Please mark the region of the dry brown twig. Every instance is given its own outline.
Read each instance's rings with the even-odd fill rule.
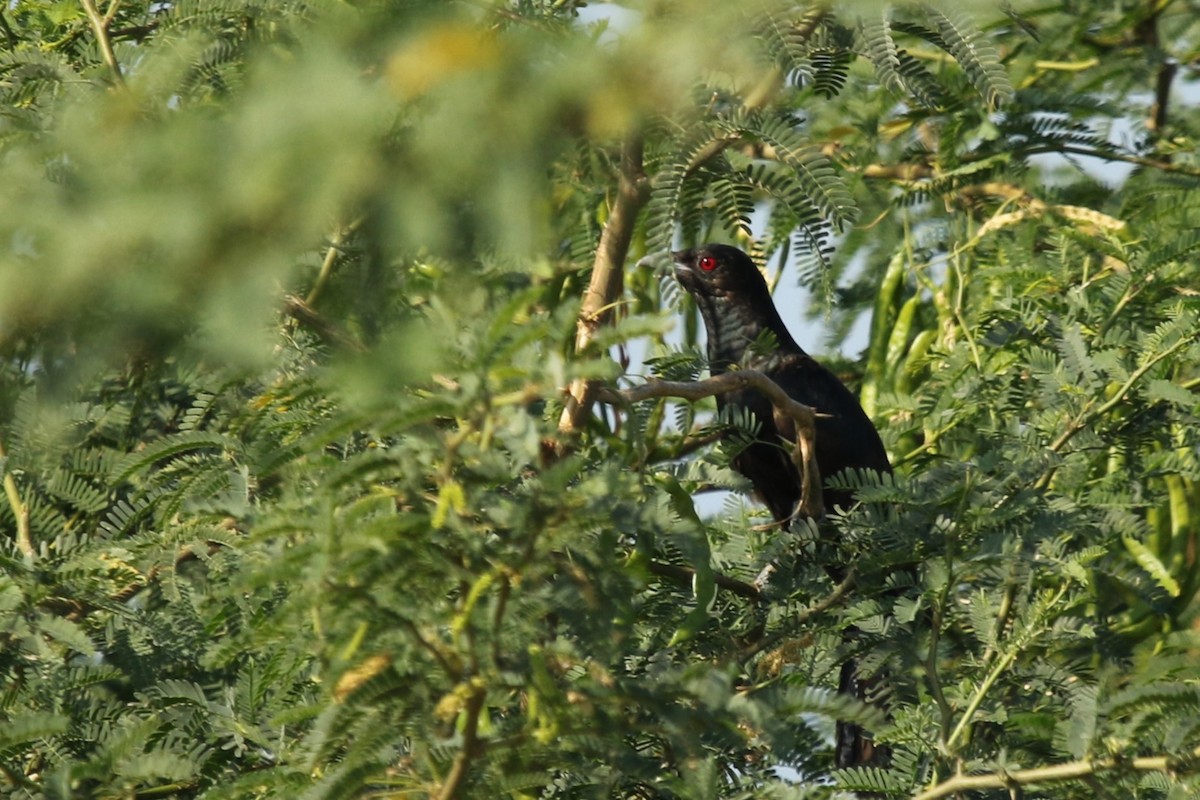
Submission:
[[[791,456],[802,476],[801,499],[794,516],[818,519],[824,515],[821,487],[821,478],[815,455],[815,423],[819,413],[815,409],[797,402],[765,374],[756,370],[742,369],[721,374],[705,380],[689,382],[667,381],[651,378],[646,383],[624,390],[604,390],[599,393],[599,400],[624,404],[633,404],[647,399],[672,397],[692,401],[743,389],[751,388],[762,393],[777,411],[795,421],[798,434]]]

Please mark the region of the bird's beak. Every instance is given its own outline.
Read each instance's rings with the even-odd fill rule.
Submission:
[[[671,253],[671,257],[674,263],[674,268],[676,273],[682,272],[691,273],[693,269],[687,264],[689,251],[675,251]]]

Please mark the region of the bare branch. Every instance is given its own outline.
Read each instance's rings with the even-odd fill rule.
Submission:
[[[347,238],[357,230],[363,223],[362,217],[346,225],[335,230],[330,239],[327,251],[313,286],[303,301],[310,306],[314,306],[329,280],[338,257],[342,253],[343,245]]]
[[[693,401],[750,387],[763,394],[776,410],[795,421],[798,435],[791,458],[803,477],[800,502],[795,515],[818,519],[824,515],[821,487],[821,478],[815,455],[815,423],[818,413],[815,409],[797,402],[765,374],[757,370],[743,369],[725,373],[702,381],[688,382],[663,381],[651,378],[644,384],[621,391],[605,391],[600,397],[607,402],[617,401],[630,404],[653,398],[672,397]]]
[[[103,59],[113,76],[115,85],[124,86],[125,82],[121,67],[116,59],[108,29],[109,24],[116,12],[119,3],[115,1],[111,4],[107,15],[102,16],[96,6],[94,0],[80,0],[82,6],[97,38],[97,42]]]
[[[738,595],[757,602],[765,599],[761,590],[755,586],[720,573],[713,573],[714,583],[718,586]],[[691,568],[652,560],[649,564],[649,571],[653,574],[671,579],[680,583],[690,583],[695,575],[695,570]]]
[[[7,468],[7,456],[2,442],[0,442],[0,464],[3,468],[3,485],[5,494],[16,520],[16,544],[17,548],[27,560],[32,560],[34,553],[31,537],[30,526],[30,514],[28,506],[21,498],[13,473]]]
[[[451,800],[460,796],[466,784],[466,780],[470,764],[483,748],[478,736],[478,728],[486,697],[486,689],[481,680],[477,678],[471,681],[470,692],[465,703],[462,731],[462,744],[455,758],[449,774],[438,795],[438,800]]]
[[[1129,759],[1110,758],[1069,762],[1057,765],[1006,772],[1002,771],[980,775],[957,775],[917,795],[913,800],[933,800],[963,792],[986,789],[1051,783],[1081,779],[1100,773],[1118,770],[1153,772],[1173,772],[1180,766],[1184,760],[1167,756],[1154,756]],[[1200,759],[1200,747],[1190,753],[1190,759]]]
[[[623,291],[623,268],[632,238],[637,217],[649,196],[649,185],[643,169],[643,143],[640,135],[633,134],[623,147],[617,197],[605,226],[595,255],[590,282],[584,296],[577,325],[575,352],[580,353],[590,344],[597,330],[610,321],[614,305]],[[559,429],[560,433],[573,434],[581,428],[590,413],[599,385],[594,381],[580,378],[574,381],[568,389]]]
[[[285,313],[317,334],[326,344],[354,352],[365,352],[365,347],[348,333],[331,322],[321,315],[304,300],[297,296],[289,293],[283,297],[283,309]]]

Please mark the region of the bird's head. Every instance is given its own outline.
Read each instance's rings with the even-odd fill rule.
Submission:
[[[750,257],[738,248],[722,244],[708,244],[673,253],[676,278],[695,300],[705,323],[709,361],[713,364],[730,364],[742,362],[746,348],[766,331],[771,331],[778,346],[796,352],[803,352],[791,337],[774,304],[765,279]]]
[[[722,244],[706,244],[691,249],[674,252],[672,256],[675,263],[675,276],[687,291],[698,298],[706,298],[718,303],[747,301],[751,302],[764,300],[770,305],[769,290],[761,273],[747,254],[735,247]]]

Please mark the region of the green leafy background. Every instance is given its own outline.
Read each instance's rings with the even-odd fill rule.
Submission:
[[[639,797],[924,797],[1185,798],[1200,793],[1200,657],[1196,633],[1200,501],[1197,422],[1200,204],[1193,83],[1200,23],[1187,2],[946,7],[633,0],[619,8],[555,1],[18,0],[0,7],[0,695],[0,794],[17,797]],[[712,489],[747,489],[728,464],[751,423],[673,400],[597,405],[573,433],[560,425],[565,387],[580,379],[618,387],[703,374],[696,313],[658,265],[668,247],[717,239],[742,244],[790,298],[801,285],[826,339],[810,341],[861,395],[892,453],[896,476],[826,476],[858,488],[862,505],[827,522],[783,535],[754,507],[698,514],[692,499]],[[606,304],[614,319],[577,348],[577,321],[602,231],[627,223],[623,286]],[[858,720],[891,749],[885,766],[833,770],[832,720]],[[833,691],[849,656],[889,687],[873,706]],[[857,584],[837,590],[824,567],[854,562]],[[613,212],[633,179],[633,225]],[[807,311],[781,298],[785,320],[796,326]]]

